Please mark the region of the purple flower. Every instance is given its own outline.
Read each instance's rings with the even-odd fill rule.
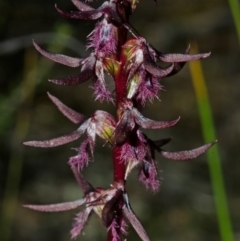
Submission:
[[[73,226],[71,232],[72,238],[76,238],[81,232],[87,221],[89,217],[93,211],[99,216],[101,217],[101,213],[105,203],[106,203],[107,194],[106,191],[100,188],[94,189],[92,186],[74,166],[71,167],[77,180],[79,185],[83,191],[84,197],[76,201],[61,203],[57,204],[43,205],[24,205],[24,207],[43,212],[55,212],[71,210],[81,206],[85,205],[84,211],[79,212],[74,220]]]
[[[169,142],[170,138],[154,141],[150,139],[143,133],[141,129],[165,129],[176,125],[180,119],[180,117],[172,121],[160,121],[152,120],[143,116],[141,112],[147,101],[152,102],[158,95],[162,87],[161,79],[176,74],[182,69],[186,62],[208,57],[211,53],[189,55],[190,45],[183,54],[169,54],[158,51],[134,30],[129,21],[129,17],[136,7],[138,1],[134,0],[120,1],[116,0],[106,1],[96,9],[78,0],[71,0],[79,11],[66,12],[56,7],[56,9],[61,16],[75,19],[90,20],[97,20],[94,30],[89,34],[87,48],[92,50],[89,56],[83,58],[73,57],[47,51],[43,49],[33,41],[35,48],[44,56],[58,63],[75,68],[79,68],[79,75],[56,79],[49,79],[50,82],[60,85],[76,85],[90,80],[94,81],[91,87],[96,100],[102,101],[106,100],[116,105],[116,118],[105,111],[97,110],[89,117],[83,115],[70,108],[55,97],[48,93],[49,97],[63,115],[79,127],[70,134],[48,140],[40,141],[28,141],[23,143],[26,145],[46,148],[60,146],[77,140],[86,132],[86,137],[78,148],[72,148],[78,152],[69,159],[69,164],[79,186],[84,193],[84,197],[76,201],[57,204],[43,205],[25,205],[25,207],[38,211],[49,212],[65,211],[85,206],[75,217],[71,231],[72,238],[76,238],[82,231],[90,216],[94,212],[100,217],[104,226],[108,232],[108,241],[121,241],[127,233],[126,228],[128,221],[143,241],[150,241],[149,237],[131,207],[125,187],[128,176],[136,166],[139,170],[139,179],[148,188],[155,192],[159,190],[160,185],[159,174],[155,155],[156,151],[166,158],[174,160],[187,160],[195,158],[207,151],[215,142],[209,143],[193,150],[174,152],[167,151],[161,148]],[[112,149],[114,179],[109,189],[95,188],[83,177],[81,171],[94,157],[94,152],[97,135],[105,142],[109,144]],[[115,87],[114,91],[109,90],[105,80],[105,74],[110,75],[112,83]],[[167,63],[167,67],[162,67],[162,62]],[[128,32],[134,37],[128,39]]]
[[[113,101],[111,92],[107,88],[105,81],[104,71],[108,68],[106,65],[109,65],[110,59],[105,60],[105,54],[102,52],[91,53],[89,57],[85,58],[77,58],[68,56],[47,51],[43,49],[38,45],[34,41],[33,43],[36,49],[44,56],[54,61],[67,66],[72,67],[82,67],[79,75],[58,79],[49,79],[49,81],[55,84],[60,85],[75,85],[83,83],[92,78],[94,82],[94,87],[95,93],[94,91],[95,98],[101,101],[105,100],[109,101]],[[106,45],[103,46],[107,48]]]
[[[77,166],[78,170],[82,170],[84,167],[88,165],[89,159],[89,157],[90,141],[91,140],[87,139],[83,141],[80,147],[76,149],[78,152],[78,154],[76,156],[70,157],[69,162],[68,162],[70,166]]]
[[[126,181],[128,176],[134,168],[138,166],[140,170],[139,175],[139,180],[145,185],[147,189],[150,189],[154,192],[158,192],[160,185],[159,173],[155,157],[155,151],[159,152],[163,157],[174,160],[178,160],[182,161],[189,160],[196,158],[206,152],[210,147],[216,143],[216,142],[209,143],[200,147],[191,150],[174,152],[165,151],[161,148],[171,140],[170,138],[162,139],[155,141],[150,140],[148,137],[139,130],[136,133],[135,141],[128,140],[122,147],[121,158],[126,164],[126,168],[125,179]]]
[[[104,17],[104,19],[97,23],[95,28],[92,32],[88,37],[89,42],[88,47],[89,48],[94,48],[96,53],[101,52],[107,54],[112,54],[116,53],[117,47],[117,41],[118,37],[117,28],[113,25],[108,23],[108,22]]]
[[[156,163],[155,156],[155,151],[159,152],[162,156],[169,159],[182,161],[189,160],[196,158],[206,152],[210,147],[216,143],[217,142],[212,142],[191,150],[175,152],[164,151],[161,147],[166,144],[171,140],[170,138],[162,139],[161,139],[157,141],[153,141],[149,139],[145,136],[147,144],[147,151],[142,163],[140,170],[139,176],[139,180],[144,183],[147,189],[151,188],[153,192],[157,192],[159,190],[160,184],[158,170]]]
[[[187,49],[184,54],[168,54],[162,53],[158,51],[147,43],[145,39],[141,37],[136,38],[128,40],[123,47],[126,57],[127,61],[126,66],[126,70],[128,74],[128,89],[127,98],[132,98],[134,97],[138,100],[144,105],[147,99],[151,101],[158,96],[158,92],[161,88],[161,86],[158,82],[158,79],[170,76],[175,74],[181,70],[184,65],[187,61],[195,60],[208,57],[210,53],[192,55],[188,54],[190,49],[190,45]],[[171,65],[165,69],[157,65],[157,61],[171,63]]]
[[[162,129],[170,127],[176,125],[180,118],[177,119],[172,121],[155,121],[144,117],[134,106],[132,101],[128,99],[125,99],[121,104],[119,108],[119,113],[121,113],[121,117],[118,123],[117,124],[114,137],[114,143],[117,145],[121,145],[125,143],[133,129],[138,126],[143,128],[146,129]]]
[[[116,122],[114,118],[108,113],[104,111],[99,110],[94,112],[91,118],[87,118],[84,116],[71,109],[65,105],[59,100],[55,97],[49,94],[49,96],[54,103],[63,114],[71,121],[76,124],[80,124],[80,127],[75,131],[70,134],[48,140],[42,141],[33,141],[23,142],[24,145],[46,148],[54,147],[66,144],[74,141],[80,138],[84,132],[87,132],[88,140],[88,144],[93,155],[96,136],[97,134],[101,138],[107,142],[112,145],[113,143],[113,133],[115,130]]]
[[[102,17],[108,21],[108,22],[113,24],[117,26],[119,26],[127,22],[124,15],[121,11],[121,4],[117,2],[114,1],[110,2],[104,2],[99,8],[95,9],[79,1],[78,2],[78,3],[74,5],[80,10],[76,11],[66,12],[62,10],[60,10],[55,4],[55,7],[59,14],[64,17],[76,19],[89,20],[96,20]]]
[[[120,228],[121,234],[126,234],[126,224],[125,220],[121,217],[120,227],[118,227],[118,222],[116,222],[118,212],[123,212],[125,219],[129,221],[143,241],[150,241],[145,231],[140,222],[131,208],[128,199],[128,197],[124,189],[123,183],[114,182],[109,189],[105,190],[101,188],[94,189],[90,183],[86,181],[80,171],[79,173],[73,165],[72,169],[80,186],[84,193],[84,197],[76,201],[61,203],[57,204],[43,205],[24,205],[24,207],[34,210],[44,212],[56,212],[72,210],[84,205],[86,206],[82,211],[77,214],[74,220],[73,226],[70,233],[72,238],[76,238],[81,232],[87,222],[90,215],[94,212],[101,218],[104,225],[107,229],[111,230],[115,240],[117,241],[121,240],[119,237],[119,232],[116,231],[116,228]],[[123,202],[122,206],[120,203]]]

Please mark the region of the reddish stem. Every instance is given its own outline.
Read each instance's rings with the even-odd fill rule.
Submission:
[[[118,30],[118,59],[121,64],[120,70],[118,72],[115,77],[116,102],[117,110],[116,109],[117,115],[117,122],[121,116],[120,117],[119,110],[119,106],[122,101],[126,98],[127,84],[127,76],[124,69],[125,64],[126,60],[124,56],[121,54],[122,50],[122,45],[126,42],[127,38],[127,30],[124,28],[120,27]],[[117,181],[122,181],[124,184],[125,170],[125,165],[123,161],[121,159],[121,151],[122,147],[120,146],[115,146],[113,149],[113,161],[114,177],[114,181],[119,182]]]
[[[122,146],[116,146],[115,148],[114,146],[113,153],[113,157],[114,173],[114,181],[119,182],[119,181],[123,181],[124,183],[125,169],[125,165],[123,161],[122,161],[120,156],[121,152],[121,150]]]
[[[124,63],[122,63],[121,68],[118,74],[115,79],[116,96],[117,116],[118,121],[120,117],[121,117],[119,113],[119,106],[120,104],[126,96],[127,84],[127,77],[123,69],[122,70],[122,66],[124,66]],[[123,161],[121,159],[121,152],[122,146],[115,146],[113,149],[113,159],[114,177],[114,181],[123,181],[124,183],[125,169],[125,165]]]
[[[118,30],[118,50],[116,56],[118,60],[121,64],[120,69],[116,74],[114,78],[115,82],[116,100],[116,108],[117,120],[118,122],[120,117],[121,119],[121,114],[119,110],[120,103],[126,98],[127,88],[127,76],[124,69],[125,63],[126,61],[125,57],[121,54],[122,52],[122,46],[124,45],[127,40],[127,30],[123,27],[119,27]],[[125,164],[123,160],[121,160],[121,154],[122,146],[114,146],[113,149],[113,165],[114,181],[117,182],[121,182],[125,184]],[[121,212],[122,201],[119,205],[115,219],[119,227],[120,227],[120,221],[122,218],[122,210]],[[128,4],[123,6],[122,7],[122,11],[126,13],[126,14],[122,14],[126,17],[126,21],[128,21],[128,15],[127,13],[130,13],[129,8],[130,10],[130,5]],[[114,237],[114,236],[111,229],[110,228],[108,232],[108,236],[107,240],[109,241],[113,241]],[[120,229],[121,228],[117,228],[116,232],[117,231],[119,238],[121,238]]]
[[[122,47],[126,41],[127,39],[127,30],[121,27],[118,30],[118,50],[117,57],[119,61],[121,64],[120,70],[118,72],[115,77],[115,81],[116,99],[116,104],[117,108],[124,98],[126,98],[127,82],[127,77],[124,68],[126,61],[125,57],[122,53]]]

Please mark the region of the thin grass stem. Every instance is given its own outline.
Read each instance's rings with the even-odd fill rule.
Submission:
[[[236,28],[239,41],[240,44],[240,4],[239,0],[228,0],[231,12],[233,16],[234,21]]]
[[[223,176],[220,157],[218,149],[218,145],[214,145],[207,153],[208,162],[215,203],[217,215],[221,237],[222,241],[234,241],[234,236],[231,223],[228,207],[226,194]],[[206,86],[200,61],[192,61],[189,63],[190,69],[191,77],[195,92],[197,101],[202,128],[203,136],[206,142],[210,142],[217,139],[216,137],[214,121],[213,120],[213,115],[209,100]],[[198,52],[198,48],[196,42],[191,44],[193,52]]]

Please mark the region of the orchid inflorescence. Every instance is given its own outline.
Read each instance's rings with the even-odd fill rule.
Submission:
[[[78,11],[66,12],[56,7],[56,9],[61,16],[69,18],[88,20],[98,20],[93,31],[88,37],[88,43],[87,48],[91,49],[90,55],[85,58],[72,57],[47,51],[33,41],[35,48],[44,56],[58,63],[71,67],[80,68],[80,73],[76,76],[72,76],[59,79],[49,79],[50,82],[60,85],[76,85],[90,80],[94,81],[92,86],[95,100],[113,102],[116,108],[116,117],[103,110],[97,110],[89,117],[83,115],[68,107],[57,98],[48,93],[49,97],[63,115],[79,127],[70,134],[48,140],[42,141],[30,141],[24,142],[25,145],[46,148],[59,146],[77,140],[86,132],[86,138],[76,150],[77,154],[69,159],[69,163],[77,182],[84,194],[82,199],[71,202],[47,205],[26,205],[24,206],[34,210],[46,212],[56,212],[70,210],[85,205],[84,210],[77,214],[71,232],[72,238],[76,238],[81,232],[91,213],[95,212],[101,219],[108,232],[108,241],[121,241],[127,234],[127,221],[131,224],[143,241],[149,241],[147,234],[131,207],[125,187],[127,179],[133,169],[139,168],[139,179],[146,187],[154,192],[158,192],[160,185],[158,171],[154,152],[160,153],[163,157],[175,160],[186,160],[195,158],[207,151],[215,142],[210,143],[192,150],[176,152],[165,151],[162,147],[169,142],[171,138],[156,140],[149,139],[142,129],[165,129],[176,125],[180,119],[179,117],[171,121],[158,121],[149,119],[143,116],[141,112],[147,101],[152,102],[157,96],[162,87],[158,80],[171,76],[179,72],[188,61],[209,57],[210,53],[189,55],[190,45],[183,54],[168,54],[158,51],[141,36],[136,31],[129,22],[129,17],[135,9],[138,1],[134,0],[110,0],[103,3],[97,10],[78,0],[71,0]],[[88,164],[90,159],[93,159],[96,136],[100,137],[104,142],[109,144],[113,154],[113,171],[114,179],[109,189],[95,188],[84,178],[82,171]],[[110,75],[116,89],[112,92],[106,84],[105,77],[106,73]],[[162,62],[169,63],[168,67],[164,68],[158,65]]]

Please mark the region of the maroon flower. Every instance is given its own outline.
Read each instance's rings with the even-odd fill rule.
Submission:
[[[104,203],[102,198],[104,191],[103,189],[93,189],[91,185],[86,181],[80,173],[79,174],[79,175],[83,185],[83,181],[89,185],[85,186],[86,190],[85,189],[83,190],[85,195],[84,197],[76,201],[61,203],[57,204],[43,205],[24,205],[24,207],[43,212],[55,212],[66,211],[74,209],[85,204],[85,208],[80,212],[76,215],[71,232],[71,234],[72,238],[76,238],[81,232],[87,221],[89,217],[93,211],[98,215],[101,216],[101,211],[103,207]]]
[[[79,0],[77,4],[75,0],[74,2],[76,3],[75,5],[79,10],[80,11],[76,11],[66,12],[62,10],[60,10],[55,4],[55,7],[59,14],[64,17],[76,19],[89,20],[96,20],[102,17],[108,21],[108,22],[118,26],[123,24],[127,22],[124,15],[121,15],[121,11],[119,11],[121,7],[121,5],[116,1],[104,2],[100,7],[96,9],[92,8],[89,6],[80,2]]]
[[[96,53],[101,52],[107,54],[107,55],[116,53],[117,47],[117,40],[118,36],[117,29],[114,25],[108,23],[108,22],[104,17],[104,19],[97,23],[95,28],[92,33],[88,36],[89,41],[88,48],[94,48]]]
[[[69,159],[69,163],[78,184],[84,193],[84,197],[76,201],[47,205],[26,205],[24,206],[38,211],[49,212],[54,212],[70,210],[81,206],[85,206],[75,217],[71,233],[72,238],[76,238],[81,232],[90,216],[94,212],[99,216],[108,232],[108,241],[121,241],[127,233],[126,229],[127,221],[131,224],[143,241],[151,241],[131,207],[125,187],[129,175],[135,167],[139,168],[139,180],[154,192],[159,191],[160,183],[155,153],[159,152],[163,157],[174,160],[187,160],[195,158],[207,151],[215,142],[207,144],[192,150],[175,152],[163,151],[162,147],[169,142],[170,138],[162,139],[155,141],[151,140],[143,133],[141,129],[165,129],[176,125],[181,117],[171,121],[157,121],[144,117],[141,112],[146,102],[157,98],[162,86],[161,79],[176,74],[182,69],[186,62],[208,57],[211,53],[189,55],[190,45],[183,54],[169,54],[158,51],[134,30],[129,21],[130,14],[135,10],[138,0],[112,0],[104,2],[101,6],[96,9],[78,0],[71,0],[79,11],[66,12],[56,7],[57,12],[64,17],[86,20],[97,20],[94,30],[89,34],[87,47],[92,51],[89,56],[83,58],[73,57],[47,51],[43,49],[33,41],[35,48],[44,56],[60,64],[79,69],[79,75],[56,79],[49,79],[50,82],[60,85],[76,85],[90,80],[94,81],[92,87],[95,100],[112,102],[116,108],[116,118],[105,111],[97,110],[89,118],[68,107],[55,97],[48,93],[49,97],[63,115],[79,127],[70,134],[44,141],[32,141],[24,142],[25,145],[37,147],[54,147],[69,143],[79,139],[85,132],[87,136],[78,148],[73,148],[77,153]],[[114,180],[108,189],[94,188],[83,176],[81,172],[93,158],[96,139],[97,135],[112,147],[113,167]],[[109,90],[105,78],[106,74],[110,75],[112,83],[115,87],[114,91]],[[161,67],[162,62],[167,63],[167,67]],[[128,39],[128,32],[134,37]]]
[[[146,129],[162,129],[170,127],[176,125],[180,118],[177,119],[172,121],[156,121],[146,118],[133,106],[133,102],[129,99],[125,99],[121,104],[119,108],[119,112],[121,113],[121,117],[118,123],[117,124],[114,137],[114,143],[117,145],[121,145],[125,143],[133,129],[138,126],[143,128]]]
[[[138,100],[144,105],[147,99],[151,101],[158,96],[158,92],[161,88],[160,84],[158,83],[158,79],[161,78],[168,77],[175,74],[180,71],[186,62],[189,61],[200,59],[208,57],[210,53],[192,55],[188,54],[190,49],[190,45],[187,49],[184,54],[165,54],[158,51],[147,43],[145,39],[141,37],[136,38],[128,40],[123,47],[125,52],[126,58],[127,60],[126,69],[128,73],[128,89],[127,98],[132,98],[134,97]],[[157,61],[163,61],[161,62],[171,63],[171,65],[165,69],[157,65]]]
[[[67,66],[72,67],[81,67],[80,75],[72,76],[60,79],[50,79],[49,81],[58,85],[75,85],[83,83],[92,78],[94,82],[94,88],[95,92],[94,93],[95,97],[101,101],[105,100],[112,101],[111,92],[107,88],[104,76],[104,72],[106,68],[105,63],[110,64],[104,60],[104,54],[101,52],[96,53],[91,53],[89,57],[85,58],[77,58],[68,56],[47,51],[43,49],[38,45],[34,41],[33,43],[36,49],[44,56],[54,61]]]
[[[146,188],[149,188],[153,190],[153,192],[157,192],[159,190],[160,184],[157,165],[156,164],[155,155],[155,151],[159,152],[162,156],[168,159],[177,160],[181,161],[190,160],[196,158],[206,152],[210,147],[216,143],[216,141],[214,142],[209,143],[197,148],[190,150],[175,152],[164,151],[161,147],[166,144],[172,139],[169,138],[165,139],[161,139],[157,141],[153,141],[149,139],[145,136],[147,144],[147,151],[142,163],[139,175],[139,180],[145,184]]]
[[[80,124],[80,127],[75,131],[70,134],[48,140],[42,141],[33,141],[23,142],[24,145],[46,148],[60,146],[74,141],[80,138],[84,132],[87,132],[88,139],[88,143],[90,148],[93,155],[96,136],[97,134],[101,138],[106,141],[110,144],[113,144],[113,133],[115,130],[116,123],[114,118],[109,114],[107,112],[98,110],[90,118],[86,118],[86,117],[64,105],[61,101],[49,94],[49,96],[54,103],[63,114],[71,121],[76,124]]]
[[[80,234],[93,211],[102,219],[104,226],[112,231],[114,235],[114,240],[119,241],[120,239],[119,234],[116,230],[116,228],[120,228],[122,235],[126,234],[126,221],[121,218],[121,227],[118,227],[118,222],[116,222],[116,215],[119,211],[123,213],[125,217],[130,223],[134,228],[140,237],[144,241],[150,241],[145,231],[140,222],[131,208],[128,199],[128,197],[124,189],[123,183],[114,182],[109,189],[105,190],[100,188],[94,189],[90,183],[86,180],[80,172],[79,173],[73,165],[72,169],[77,180],[80,186],[84,193],[84,197],[76,201],[55,204],[45,205],[24,205],[24,207],[34,210],[44,212],[58,212],[71,210],[79,207],[85,205],[84,209],[76,215],[71,232],[70,231],[72,238],[76,238]],[[123,208],[119,209],[119,205],[122,200],[123,202],[122,207]]]

